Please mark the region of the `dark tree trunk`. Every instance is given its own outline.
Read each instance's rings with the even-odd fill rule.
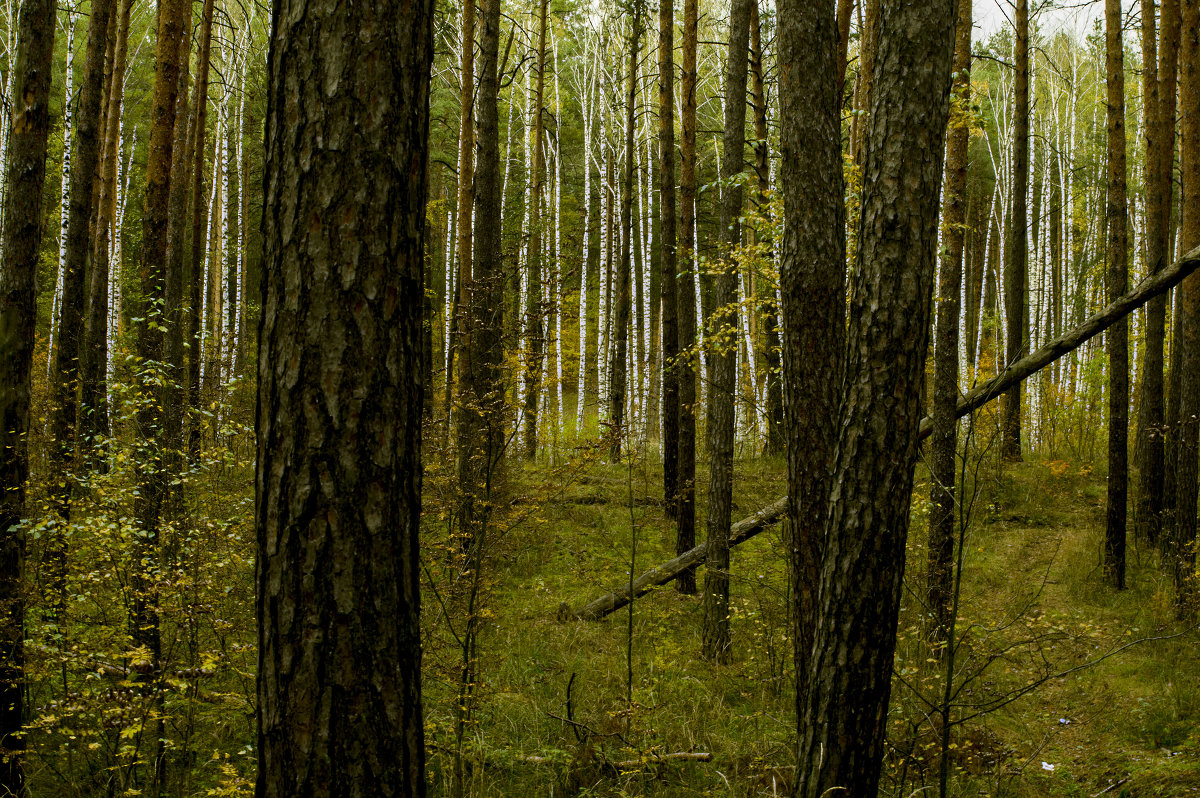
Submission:
[[[684,0],[680,107],[681,117],[680,188],[681,219],[678,256],[677,312],[681,356],[679,364],[679,443],[676,554],[682,554],[695,546],[696,357],[695,253],[696,147],[697,0]],[[691,568],[684,571],[676,581],[676,589],[687,596],[696,593],[695,570]]]
[[[1174,532],[1167,552],[1172,561],[1176,595],[1176,610],[1181,618],[1195,613],[1195,544],[1197,529],[1197,472],[1200,465],[1200,370],[1200,276],[1192,274],[1180,286],[1182,317],[1178,323],[1182,329],[1181,344],[1178,356],[1180,364],[1179,419],[1175,520]],[[1184,189],[1181,210],[1181,248],[1188,250],[1200,244],[1200,122],[1195,113],[1183,113],[1180,126],[1181,176]],[[1181,2],[1180,75],[1180,106],[1185,109],[1195,109],[1200,103],[1200,5],[1194,0]]]
[[[848,795],[871,796],[877,794],[886,728],[920,416],[920,391],[928,341],[942,163],[927,154],[942,152],[946,127],[954,37],[955,0],[929,0],[923,3],[889,3],[882,5],[872,114],[866,137],[860,243],[850,306],[846,371],[824,551],[817,601],[817,622],[808,673],[809,688],[800,722],[798,796],[813,798],[842,790]]]
[[[839,97],[836,93],[836,24],[830,9],[802,0],[783,0],[779,5],[779,28],[781,144],[780,184],[783,192],[785,225],[780,276],[783,305],[783,362],[788,473],[791,580],[793,587],[793,642],[797,676],[797,713],[802,711],[807,688],[808,665],[816,624],[815,610],[836,431],[845,338],[845,217]]]
[[[1107,139],[1108,183],[1106,210],[1108,234],[1107,245],[1107,292],[1110,303],[1124,294],[1128,283],[1128,253],[1124,73],[1122,29],[1123,16],[1120,0],[1105,0],[1106,71],[1107,75]],[[1106,334],[1109,363],[1109,428],[1106,531],[1104,554],[1104,570],[1109,585],[1118,590],[1125,588],[1125,565],[1128,465],[1129,356],[1127,322],[1122,320],[1111,327]]]
[[[258,798],[315,798],[319,796],[421,796],[425,794],[419,615],[419,529],[421,498],[421,320],[427,179],[428,104],[433,48],[434,0],[384,0],[351,7],[335,0],[280,0],[274,8],[268,68],[263,232],[264,250],[258,368],[256,502],[259,653],[258,710]]]
[[[857,0],[838,0],[837,7],[837,85],[838,89],[837,96],[840,108],[843,101],[844,93],[845,77],[848,61],[849,37],[853,13]]]
[[[1152,273],[1165,267],[1169,257],[1169,220],[1172,201],[1171,180],[1174,145],[1176,72],[1175,51],[1178,35],[1178,0],[1163,0],[1161,15],[1162,46],[1156,46],[1153,1],[1145,0],[1142,4],[1143,88],[1145,128],[1146,236],[1147,262]],[[1143,353],[1142,382],[1138,421],[1139,477],[1135,521],[1137,536],[1153,543],[1159,542],[1164,510],[1165,451],[1164,352],[1166,315],[1166,296],[1152,300],[1147,309]]]
[[[12,119],[5,184],[6,198],[0,248],[6,259],[0,271],[0,382],[0,794],[26,796],[22,756],[26,745],[22,733],[24,717],[24,621],[25,605],[23,577],[26,535],[21,521],[26,517],[25,492],[29,470],[28,433],[30,426],[31,373],[35,339],[37,270],[41,241],[42,213],[55,33],[57,23],[56,4],[50,0],[24,0],[18,19],[18,49],[15,56]]]
[[[204,425],[200,413],[201,365],[205,356],[202,345],[201,325],[202,293],[207,288],[204,284],[203,263],[208,211],[204,189],[205,173],[206,127],[214,0],[205,0],[198,37],[197,73],[192,102],[195,116],[193,149],[194,163],[192,174],[190,214],[191,228],[191,246],[189,292],[190,298],[186,332],[189,350],[187,377],[187,407],[191,412],[187,446],[190,457],[195,458],[199,451],[202,431]]]
[[[457,200],[456,217],[458,221],[455,244],[457,255],[456,293],[453,299],[447,346],[447,367],[444,386],[446,432],[448,436],[454,413],[453,406],[456,359],[468,321],[463,317],[470,299],[468,295],[472,271],[472,217],[475,158],[475,76],[474,59],[475,37],[475,2],[464,2],[462,6],[461,31],[460,116]]]
[[[132,0],[121,0],[114,37],[112,64],[108,75],[100,165],[97,177],[96,200],[96,215],[91,263],[87,276],[88,292],[84,345],[80,352],[80,434],[85,441],[110,432],[107,402],[108,304],[110,242],[116,235],[116,209],[117,165],[120,159],[119,133]]]
[[[524,368],[524,445],[526,458],[531,460],[536,457],[538,445],[538,404],[542,380],[542,363],[545,346],[544,316],[545,311],[542,299],[542,198],[544,185],[543,120],[548,0],[541,0],[539,7],[539,32],[537,57],[537,73],[532,125],[530,165],[530,221],[527,266],[528,271],[525,330],[527,351]]]
[[[740,218],[743,205],[743,190],[738,178],[744,168],[746,97],[751,0],[732,0],[728,55],[725,70],[725,111],[721,178],[725,185],[720,216],[720,237],[724,250],[719,273],[713,277],[714,298],[721,327],[733,331],[730,336],[718,335],[709,355],[711,413],[707,423],[707,437],[710,459],[707,528],[709,546],[704,591],[703,655],[708,660],[725,661],[730,645],[729,614],[729,529],[731,521],[734,435],[735,378],[738,334],[737,267],[732,251],[741,244]]]
[[[972,0],[958,0],[959,15],[956,33],[953,92],[955,100],[947,139],[943,223],[943,247],[937,292],[934,391],[932,410],[933,430],[930,451],[930,509],[925,598],[930,642],[941,652],[940,644],[947,640],[953,611],[953,558],[957,511],[956,497],[958,370],[960,292],[961,287],[966,215],[965,210],[970,128],[970,89]]]
[[[503,450],[505,433],[503,367],[503,309],[504,265],[499,255],[502,245],[498,105],[499,86],[498,63],[500,0],[483,0],[480,21],[480,86],[478,98],[477,170],[474,175],[474,270],[461,313],[463,325],[460,343],[459,418],[456,426],[460,505],[460,527],[466,550],[477,544],[486,524],[495,468]]]
[[[679,358],[678,304],[676,238],[674,59],[674,0],[660,0],[658,57],[659,89],[660,225],[659,273],[661,286],[663,387],[662,391],[664,494],[666,512],[673,517],[677,517],[680,393],[681,372],[684,367]]]
[[[49,467],[51,472],[62,476],[51,490],[51,506],[59,524],[52,532],[48,545],[47,563],[51,615],[58,619],[65,607],[66,525],[69,521],[72,483],[67,474],[72,468],[75,445],[79,348],[84,316],[85,269],[89,246],[89,230],[99,155],[100,116],[108,23],[113,11],[114,0],[95,0],[91,8],[83,78],[81,82],[74,133],[75,152],[72,161],[70,198],[66,236],[66,260],[62,283],[57,349],[53,356],[49,386],[51,398]]]
[[[1006,363],[1016,362],[1027,353],[1027,329],[1026,294],[1028,247],[1027,197],[1029,173],[1029,37],[1028,0],[1015,0],[1015,55],[1014,112],[1012,158],[1012,190],[1008,223],[1005,271]],[[1022,457],[1022,389],[1019,383],[1001,400],[1001,456],[1008,460],[1019,461]]]
[[[763,57],[759,0],[755,0],[752,6],[750,41],[751,102],[754,110],[755,144],[755,160],[754,165],[757,187],[755,203],[760,215],[765,219],[770,216],[769,201],[770,182],[767,115],[768,101],[763,75]],[[780,339],[779,310],[773,294],[760,298],[759,312],[763,329],[766,390],[766,452],[773,455],[782,454],[784,450],[784,420]],[[769,249],[761,256],[769,260],[772,254]],[[773,247],[773,241],[761,242]]]
[[[625,427],[625,407],[628,378],[627,353],[631,307],[631,253],[634,231],[632,211],[634,197],[635,133],[635,116],[637,96],[637,66],[642,23],[640,15],[641,5],[635,6],[629,49],[625,130],[625,160],[622,179],[620,232],[621,238],[620,259],[614,283],[615,304],[612,322],[613,342],[610,363],[610,458],[614,463],[620,460],[623,441],[627,431]]]

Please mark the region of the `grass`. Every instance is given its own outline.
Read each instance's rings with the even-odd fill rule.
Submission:
[[[497,545],[488,556],[477,658],[479,678],[465,750],[472,796],[785,795],[792,780],[795,730],[786,556],[778,526],[733,550],[733,659],[719,668],[699,659],[701,604],[666,587],[634,603],[631,699],[629,694],[626,609],[597,624],[556,619],[562,604],[573,609],[628,580],[633,529],[637,534],[637,574],[674,555],[673,527],[662,511],[656,456],[642,452],[627,467],[604,464],[593,450],[578,450],[572,457],[522,470],[505,485],[494,523]],[[1165,638],[1182,631],[1171,617],[1169,581],[1160,576],[1155,552],[1134,544],[1129,555],[1129,589],[1117,595],[1103,586],[1098,565],[1105,496],[1102,477],[1059,461],[980,469],[963,580],[964,665],[981,673],[964,681],[959,717],[1037,680],[1046,680],[1026,696],[955,728],[952,795],[1027,795],[1200,796],[1200,668],[1195,635],[1143,642],[1105,658],[1106,653],[1141,638]],[[917,693],[935,695],[941,682],[920,639],[919,581],[923,573],[927,486],[920,480],[914,495],[906,594],[893,694],[883,793],[908,796],[933,783],[937,770],[934,728]],[[431,747],[430,772],[438,794],[450,791],[457,659],[452,557],[437,554],[445,523],[433,512],[425,543],[430,577],[445,597],[445,607],[426,599],[426,719]],[[734,516],[740,518],[785,492],[784,462],[746,459],[737,462]],[[655,762],[656,754],[711,752],[710,762]],[[707,474],[698,475],[701,540]],[[438,476],[426,505],[436,508]]]

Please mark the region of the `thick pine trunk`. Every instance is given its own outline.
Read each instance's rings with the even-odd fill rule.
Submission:
[[[1107,224],[1107,293],[1110,303],[1124,294],[1128,283],[1128,223],[1125,124],[1124,69],[1122,29],[1123,16],[1120,0],[1105,0],[1105,30],[1107,86],[1107,148],[1108,182],[1106,210]],[[1127,320],[1120,320],[1106,332],[1109,367],[1109,427],[1106,531],[1104,551],[1104,572],[1109,585],[1118,590],[1125,588],[1125,563],[1128,467],[1129,360]]]
[[[928,637],[935,646],[947,640],[953,612],[953,556],[958,506],[956,502],[957,406],[959,391],[959,321],[966,214],[965,209],[968,167],[972,0],[959,0],[959,16],[956,34],[953,93],[955,100],[947,139],[942,237],[943,247],[937,291],[934,390],[932,409],[933,429],[930,456],[930,507],[926,578],[926,610],[929,616]]]
[[[1015,70],[1012,155],[1012,180],[1008,225],[1005,269],[1006,363],[1014,363],[1027,353],[1027,333],[1026,287],[1028,267],[1027,200],[1029,173],[1029,127],[1030,123],[1029,62],[1029,21],[1028,0],[1016,0],[1014,19],[1015,31]],[[1022,387],[1018,383],[1001,401],[1001,456],[1008,460],[1019,461],[1022,457]]]
[[[793,644],[797,675],[797,710],[801,711],[807,686],[807,670],[815,629],[816,599],[836,431],[835,422],[839,401],[845,334],[845,217],[839,99],[836,93],[836,26],[831,11],[801,0],[784,0],[779,7],[781,149],[780,182],[783,193],[785,229],[782,243],[780,277],[783,317],[783,358],[788,472],[791,581],[793,586]]]
[[[735,385],[738,331],[737,266],[732,253],[741,243],[741,215],[743,204],[743,190],[739,177],[744,168],[746,97],[751,0],[732,0],[728,53],[725,71],[724,135],[722,146],[721,178],[724,185],[720,216],[720,239],[724,251],[718,273],[713,276],[714,303],[720,316],[718,324],[732,334],[714,336],[715,343],[710,354],[710,415],[707,425],[707,438],[710,461],[707,525],[709,547],[704,588],[703,657],[720,662],[727,659],[730,645],[729,612],[729,552],[728,537],[731,518],[733,470]]]
[[[22,756],[25,746],[22,730],[24,718],[24,635],[25,587],[23,583],[25,535],[21,520],[26,517],[25,492],[29,470],[28,433],[30,426],[31,379],[36,317],[36,282],[41,240],[43,199],[57,6],[50,0],[24,0],[17,22],[19,45],[13,66],[14,92],[13,122],[7,145],[2,250],[5,254],[4,268],[0,268],[0,380],[0,794],[25,796]]]
[[[679,413],[678,498],[676,513],[676,554],[682,554],[695,546],[695,460],[696,426],[696,307],[695,245],[696,155],[697,0],[684,0],[681,82],[680,222],[678,258],[677,308],[679,347],[682,354],[679,364]],[[687,596],[696,593],[695,570],[689,567],[676,580],[676,589]]]
[[[262,299],[258,374],[256,502],[259,653],[258,704],[258,798],[340,796],[423,796],[425,788],[420,676],[419,551],[421,472],[423,239],[425,234],[429,84],[432,63],[434,3],[387,0],[352,7],[334,0],[281,0],[275,5],[268,69]]]
[[[954,0],[930,0],[926,2],[882,5],[872,115],[866,135],[860,245],[850,307],[842,406],[817,599],[815,634],[808,670],[808,691],[800,717],[799,796],[814,798],[840,790],[857,797],[877,794],[884,746],[920,416],[920,390],[927,348],[942,164],[927,154],[942,152],[948,113],[948,95],[954,43]]]

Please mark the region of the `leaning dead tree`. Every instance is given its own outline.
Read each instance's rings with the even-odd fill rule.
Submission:
[[[1036,351],[1012,364],[997,376],[962,395],[957,402],[956,417],[961,418],[997,398],[1014,385],[1028,378],[1124,318],[1154,297],[1164,294],[1200,267],[1200,246],[1189,252],[1172,266],[1145,279],[1141,284],[1077,326]],[[643,574],[631,582],[594,600],[573,614],[578,620],[600,620],[629,603],[631,592],[634,599],[672,581],[685,571],[705,561],[708,546],[706,542]],[[733,546],[753,537],[781,520],[787,512],[787,498],[783,497],[730,526],[729,546]],[[918,441],[928,437],[932,431],[932,419],[926,417],[919,424]]]

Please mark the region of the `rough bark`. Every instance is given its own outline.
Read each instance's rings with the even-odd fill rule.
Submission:
[[[960,292],[962,279],[966,216],[965,212],[970,131],[970,89],[972,0],[958,0],[959,14],[956,32],[953,96],[950,126],[947,137],[943,221],[943,245],[937,291],[934,390],[932,409],[933,430],[930,451],[930,508],[925,587],[925,609],[928,616],[927,634],[936,648],[946,640],[953,610],[953,556],[957,516],[956,489],[957,422]]]
[[[433,50],[434,2],[387,0],[352,7],[334,0],[282,0],[275,4],[268,63],[263,277],[258,368],[256,503],[259,648],[258,689],[259,798],[422,796],[425,792],[420,676],[419,575],[422,381],[421,340],[429,88]]]
[[[678,260],[677,309],[680,352],[684,353],[679,362],[679,422],[678,489],[676,553],[681,555],[695,546],[696,353],[695,258],[696,140],[697,18],[697,0],[684,0],[681,77],[680,224]],[[675,586],[679,592],[688,595],[696,593],[695,569],[686,569],[679,576]]]
[[[620,460],[623,442],[627,433],[625,411],[628,378],[627,359],[632,297],[631,255],[634,235],[633,217],[635,148],[635,118],[637,94],[637,70],[641,25],[641,4],[636,4],[629,45],[625,125],[625,158],[622,175],[620,223],[620,254],[614,286],[615,302],[612,324],[612,344],[610,362],[610,458],[614,463]]]
[[[477,170],[474,175],[474,273],[464,297],[460,346],[459,417],[456,429],[458,465],[460,526],[466,550],[471,548],[486,523],[495,468],[504,446],[503,313],[504,264],[501,258],[501,190],[499,169],[498,76],[498,49],[501,0],[485,0],[481,7],[477,157]]]
[[[684,366],[679,357],[678,305],[676,233],[674,57],[674,0],[660,0],[658,60],[659,86],[658,104],[659,126],[659,190],[660,231],[659,269],[661,290],[662,360],[664,365],[662,395],[664,497],[667,514],[674,518],[677,514],[680,407],[679,384]]]
[[[1015,66],[1012,159],[1012,184],[1007,234],[1005,273],[1006,363],[1014,363],[1027,353],[1027,333],[1026,288],[1028,267],[1027,206],[1029,163],[1030,104],[1029,95],[1029,0],[1015,0],[1014,27],[1014,58]],[[1020,461],[1022,454],[1021,385],[1017,384],[1001,402],[1001,456],[1010,461]]]
[[[537,455],[538,439],[538,405],[542,387],[542,361],[545,348],[544,309],[542,298],[542,220],[541,209],[544,186],[543,119],[548,0],[541,0],[539,7],[539,31],[536,57],[537,73],[532,123],[529,187],[530,197],[528,259],[528,275],[525,317],[526,354],[524,368],[524,455],[531,460]]]
[[[733,331],[732,335],[713,334],[714,345],[709,353],[710,373],[710,413],[707,424],[707,440],[710,462],[707,523],[708,556],[706,562],[702,654],[706,659],[721,661],[727,660],[730,643],[729,614],[729,530],[731,519],[733,470],[735,383],[738,330],[737,286],[737,265],[732,253],[741,243],[740,217],[743,205],[743,191],[739,176],[744,170],[746,95],[751,0],[733,0],[725,75],[724,134],[722,144],[721,176],[724,186],[720,214],[720,234],[723,262],[712,280],[714,300],[720,327]]]
[[[781,0],[779,7],[781,150],[780,183],[783,192],[785,227],[781,253],[781,295],[783,302],[783,357],[788,475],[793,642],[797,673],[797,710],[806,691],[807,665],[815,630],[815,607],[836,431],[845,336],[845,236],[839,97],[836,93],[836,28],[831,9],[801,0]]]
[[[1107,92],[1107,149],[1108,183],[1106,209],[1107,225],[1107,265],[1106,284],[1109,301],[1114,301],[1125,293],[1128,281],[1128,225],[1125,124],[1124,69],[1122,28],[1123,16],[1120,0],[1105,0],[1105,25]],[[1109,585],[1117,590],[1125,588],[1125,562],[1128,472],[1129,359],[1127,322],[1121,319],[1105,333],[1109,362],[1109,427],[1106,529],[1104,552],[1104,572]]]
[[[36,281],[41,239],[46,157],[57,6],[50,0],[24,0],[17,20],[19,45],[15,56],[12,121],[7,147],[2,249],[6,259],[0,271],[0,351],[6,353],[0,359],[0,794],[25,796],[22,755],[26,745],[21,731],[24,719],[24,590],[23,577],[26,535],[22,524],[26,511],[26,482],[29,471],[28,433],[30,428],[31,379],[36,317]]]
[[[1164,413],[1163,380],[1166,298],[1157,298],[1148,303],[1143,348],[1137,438],[1138,448],[1137,461],[1139,469],[1134,522],[1136,536],[1153,544],[1158,540],[1163,500]],[[1145,151],[1145,242],[1148,271],[1153,273],[1166,266],[1163,216],[1164,189],[1162,177],[1162,113],[1159,90],[1158,54],[1154,0],[1141,0],[1142,86]]]
[[[872,110],[866,138],[859,250],[850,304],[846,372],[817,600],[815,635],[808,667],[808,692],[799,722],[800,741],[797,795],[816,798],[840,787],[848,795],[869,796],[877,793],[886,727],[920,416],[920,390],[927,350],[942,163],[927,154],[942,152],[948,115],[949,80],[954,46],[954,0],[932,0],[911,4],[882,4]]]
[[[202,344],[201,323],[202,293],[205,289],[203,264],[208,212],[204,187],[205,169],[206,129],[214,0],[205,0],[198,36],[196,81],[192,99],[195,118],[192,150],[193,160],[190,210],[191,244],[189,287],[189,306],[186,332],[189,350],[187,377],[187,406],[192,415],[189,426],[187,447],[190,456],[194,458],[199,451],[203,423],[198,412],[200,408],[201,366],[205,355]]]
[[[1181,325],[1179,415],[1175,523],[1167,554],[1173,564],[1177,614],[1182,618],[1195,612],[1196,581],[1195,566],[1196,555],[1198,468],[1200,464],[1200,346],[1200,276],[1193,275],[1182,281],[1180,289],[1182,314]],[[1200,104],[1200,4],[1193,0],[1182,0],[1181,5],[1180,72],[1180,106],[1192,112],[1181,114],[1180,140],[1182,195],[1180,245],[1187,250],[1200,244],[1200,121],[1194,111]]]

